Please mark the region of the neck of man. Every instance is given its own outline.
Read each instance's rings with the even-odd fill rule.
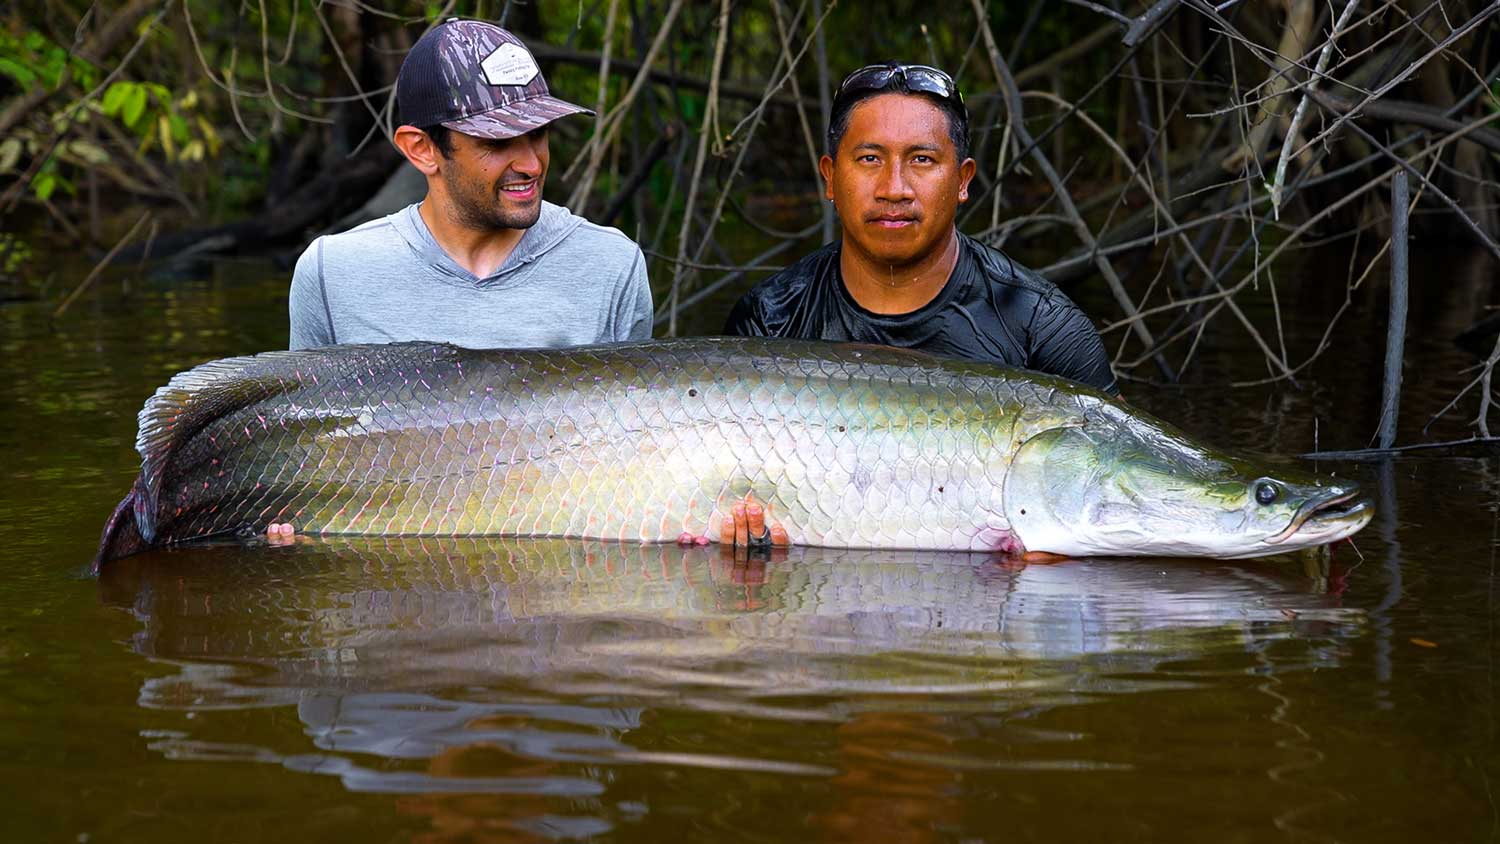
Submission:
[[[505,261],[522,238],[525,229],[494,227],[477,227],[456,210],[441,182],[429,180],[429,192],[419,207],[419,213],[434,239],[443,251],[460,266],[478,278],[485,278],[494,273]]]
[[[956,230],[951,231],[943,246],[907,264],[895,265],[851,247],[853,239],[844,237],[840,260],[840,270],[844,285],[857,304],[874,314],[897,315],[914,312],[932,301],[945,287],[958,258],[959,245]]]

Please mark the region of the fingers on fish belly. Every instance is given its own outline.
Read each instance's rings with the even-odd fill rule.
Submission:
[[[1016,535],[1008,531],[991,528],[987,528],[979,534],[979,540],[992,551],[1018,563],[1033,564],[1046,564],[1066,561],[1073,558],[1067,556],[1045,551],[1028,550]]]
[[[1030,553],[1018,536],[1010,531],[996,527],[985,527],[978,532],[975,537],[976,550],[987,550],[1010,557],[1024,558]]]
[[[730,505],[728,513],[722,513],[717,509],[707,517],[709,525],[701,533],[690,525],[691,520],[685,519],[683,529],[676,538],[676,543],[683,546],[690,546],[720,543],[737,547],[749,547],[765,543],[773,547],[787,547],[791,544],[789,532],[780,522],[772,520],[767,506],[757,501],[737,501]],[[712,529],[715,523],[718,527],[717,533]]]

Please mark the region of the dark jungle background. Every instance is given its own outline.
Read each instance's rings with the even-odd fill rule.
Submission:
[[[661,333],[715,333],[734,298],[757,279],[837,234],[815,174],[831,89],[849,69],[888,58],[938,65],[958,78],[973,118],[977,187],[960,217],[961,228],[1033,265],[1089,307],[1127,379],[1300,384],[1299,376],[1351,341],[1384,343],[1394,174],[1407,173],[1412,244],[1421,254],[1450,256],[1446,271],[1414,278],[1408,295],[1417,311],[1457,295],[1466,304],[1443,329],[1472,351],[1474,368],[1433,415],[1455,422],[1448,435],[1488,435],[1488,374],[1498,352],[1488,260],[1500,255],[1495,166],[1500,151],[1497,5],[1477,0],[1163,2],[834,2],[830,0],[602,0],[452,3],[83,1],[16,2],[0,20],[0,297],[49,302],[58,321],[96,286],[201,274],[215,258],[272,257],[281,273],[310,239],[415,201],[424,188],[387,140],[396,120],[392,85],[406,48],[432,23],[453,15],[489,18],[518,32],[539,56],[554,92],[600,112],[554,124],[547,198],[632,235],[648,253]],[[1233,372],[1200,372],[1196,351],[1226,334],[1248,337],[1254,352]],[[1315,311],[1328,327],[1321,335],[1289,343],[1282,318],[1287,308]],[[1288,272],[1311,261],[1316,273]]]
[[[1491,437],[1500,306],[1500,3],[1462,0],[560,0],[406,3],[389,0],[14,0],[0,6],[0,730],[0,824],[14,841],[415,841],[1326,841],[1499,840],[1500,466]],[[637,239],[649,258],[659,335],[717,333],[736,296],[837,233],[814,172],[832,89],[850,69],[888,59],[937,64],[957,77],[971,112],[978,179],[959,225],[1055,280],[1100,326],[1128,401],[1213,444],[1261,455],[1314,455],[1309,467],[1359,481],[1375,503],[1375,521],[1332,553],[1247,560],[1099,559],[1026,566],[986,556],[800,548],[766,562],[713,549],[499,538],[302,538],[289,546],[235,539],[140,554],[88,575],[102,524],[137,476],[136,413],[173,374],[212,359],[284,347],[291,264],[310,239],[416,202],[424,187],[389,144],[399,61],[426,28],[452,14],[503,22],[532,46],[556,94],[599,111],[555,123],[546,197]]]

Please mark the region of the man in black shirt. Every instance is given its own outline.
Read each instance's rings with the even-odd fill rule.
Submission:
[[[827,199],[834,202],[843,236],[757,285],[735,304],[725,334],[864,342],[916,349],[940,355],[1006,364],[1062,376],[1113,394],[1119,392],[1100,337],[1088,318],[1055,286],[1002,253],[956,231],[957,206],[965,202],[977,164],[969,157],[968,114],[956,85],[946,72],[927,66],[889,63],[864,67],[846,77],[835,94],[828,131],[828,153],[818,161]],[[766,532],[764,509],[754,501],[735,506],[732,517],[738,544],[762,536],[783,545],[786,534],[774,525]]]
[[[737,303],[724,330],[727,334],[866,342],[921,350],[940,355],[1000,363],[1063,376],[1113,394],[1118,390],[1102,343],[1090,320],[1055,286],[1002,253],[956,231],[957,206],[965,202],[976,165],[968,156],[968,117],[959,92],[948,74],[927,66],[889,64],[868,66],[846,77],[835,97],[828,134],[828,153],[819,162],[826,198],[835,202],[843,236],[757,285]]]

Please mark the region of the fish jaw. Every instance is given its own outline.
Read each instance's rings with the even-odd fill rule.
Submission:
[[[1321,498],[1311,500],[1300,509],[1282,532],[1266,539],[1266,554],[1279,553],[1336,542],[1349,537],[1365,527],[1373,517],[1373,502],[1369,498],[1360,496],[1356,488],[1333,490]]]

